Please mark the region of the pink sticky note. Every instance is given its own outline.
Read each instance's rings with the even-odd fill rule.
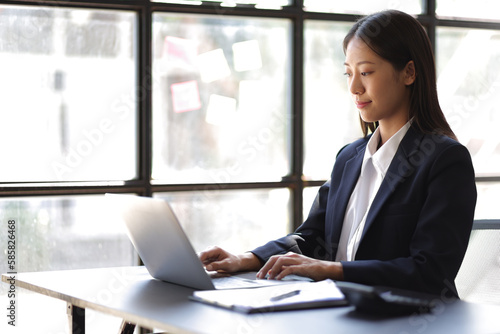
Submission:
[[[191,40],[170,36],[165,37],[164,54],[171,60],[177,60],[182,61],[188,63],[193,63],[197,55],[197,42]]]
[[[201,108],[201,104],[197,80],[188,81],[172,84],[171,88],[173,107],[174,112],[178,113],[190,111],[197,110]]]

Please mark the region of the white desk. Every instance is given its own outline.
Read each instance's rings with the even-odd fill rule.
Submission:
[[[235,334],[268,333],[272,334],[283,333],[352,333],[439,334],[447,333],[460,334],[487,334],[500,333],[500,306],[472,304],[460,301],[452,303],[440,303],[434,313],[399,317],[383,317],[360,314],[351,307],[342,307],[246,315],[187,300],[194,290],[152,279],[143,266],[114,268],[26,273],[17,274],[16,286],[68,302],[68,314],[73,317],[72,333],[84,333],[85,309],[90,309],[121,318],[129,322],[148,328],[155,328],[174,333],[222,333]],[[2,275],[2,281],[6,282],[9,275]]]

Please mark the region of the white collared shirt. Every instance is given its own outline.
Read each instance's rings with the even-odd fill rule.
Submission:
[[[347,206],[340,239],[336,257],[336,261],[353,261],[361,239],[365,224],[367,215],[377,192],[387,172],[389,166],[398,148],[401,141],[406,134],[412,122],[409,121],[383,145],[377,150],[378,145],[380,141],[380,135],[379,128],[377,128],[368,142],[366,148],[362,164],[360,176],[354,189]]]

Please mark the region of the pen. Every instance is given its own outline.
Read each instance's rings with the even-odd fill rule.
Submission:
[[[270,301],[279,301],[286,298],[294,296],[300,293],[300,290],[295,290],[270,298]]]

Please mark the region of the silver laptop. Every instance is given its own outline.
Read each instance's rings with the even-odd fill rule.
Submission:
[[[120,214],[127,228],[128,235],[137,252],[141,258],[150,275],[157,279],[201,290],[224,289],[250,287],[255,287],[287,283],[300,278],[291,276],[288,280],[281,281],[260,279],[255,279],[255,273],[247,273],[225,277],[213,278],[205,269],[168,203],[160,199],[130,195],[116,194],[106,194],[107,198]]]

